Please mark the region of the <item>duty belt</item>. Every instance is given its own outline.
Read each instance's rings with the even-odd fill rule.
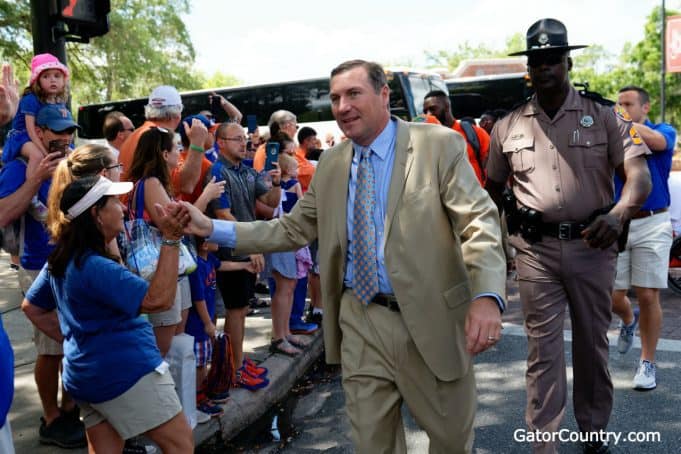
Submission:
[[[541,234],[562,240],[573,240],[581,238],[581,231],[585,229],[588,224],[584,222],[569,222],[549,223],[543,222],[541,225]]]

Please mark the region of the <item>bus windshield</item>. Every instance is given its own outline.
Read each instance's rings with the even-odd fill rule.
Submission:
[[[225,97],[244,114],[243,123],[246,127],[246,115],[255,114],[259,125],[265,125],[273,112],[283,109],[295,114],[299,123],[304,124],[335,123],[331,110],[331,104],[329,96],[329,77],[251,86],[229,87],[181,93],[182,100],[184,107],[183,116],[210,109],[209,94],[214,92]],[[386,72],[390,91],[390,107],[391,113],[405,120],[410,120],[422,112],[423,95],[434,88],[447,92],[446,84],[438,75],[422,73],[408,70],[390,71]],[[120,111],[128,117],[136,127],[144,122],[144,107],[147,103],[147,97],[127,100],[107,102],[78,107],[78,122],[82,129],[79,133],[79,139],[99,139],[103,137],[102,129],[104,117],[111,111]],[[227,120],[225,112],[217,112],[215,121],[223,121]],[[326,125],[326,129],[332,126]]]

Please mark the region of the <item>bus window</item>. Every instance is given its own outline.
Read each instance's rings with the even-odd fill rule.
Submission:
[[[464,77],[445,81],[449,90],[453,116],[458,118],[469,116],[477,119],[485,110],[502,109],[509,110],[532,94],[532,88],[525,72],[508,74],[493,75],[476,77]]]

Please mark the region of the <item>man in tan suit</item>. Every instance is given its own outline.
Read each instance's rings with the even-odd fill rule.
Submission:
[[[343,384],[354,443],[359,453],[404,453],[406,449],[400,409],[404,400],[419,425],[430,435],[430,452],[471,452],[476,395],[471,356],[493,346],[500,336],[505,280],[505,259],[501,249],[499,221],[495,205],[480,186],[467,159],[464,138],[449,129],[427,124],[406,123],[388,114],[389,91],[383,69],[377,64],[355,59],[340,65],[331,72],[330,93],[333,113],[341,130],[350,139],[324,153],[307,192],[288,216],[273,221],[229,224],[217,222],[206,230],[214,241],[236,246],[237,253],[295,250],[318,237],[322,292],[325,309],[323,323],[327,363],[342,363]]]

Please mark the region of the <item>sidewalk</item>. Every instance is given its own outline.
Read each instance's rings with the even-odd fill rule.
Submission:
[[[270,354],[268,350],[271,326],[271,315],[268,309],[259,309],[257,314],[247,317],[244,350],[247,355],[269,369],[270,386],[255,392],[239,389],[230,390],[230,400],[225,405],[225,414],[220,420],[214,419],[208,423],[197,426],[193,432],[196,447],[222,429],[224,439],[230,439],[256,420],[288,393],[294,383],[322,353],[323,345],[321,331],[315,332],[313,344],[305,353],[294,358]],[[85,454],[87,449],[66,450],[51,446],[41,445],[38,440],[39,419],[42,411],[33,376],[35,351],[32,340],[32,326],[20,310],[22,297],[18,288],[16,272],[9,268],[9,256],[0,252],[0,312],[3,324],[11,340],[15,356],[15,395],[9,417],[17,454],[31,453],[40,454],[61,454],[66,453]],[[221,318],[218,323],[219,329],[225,321]]]

